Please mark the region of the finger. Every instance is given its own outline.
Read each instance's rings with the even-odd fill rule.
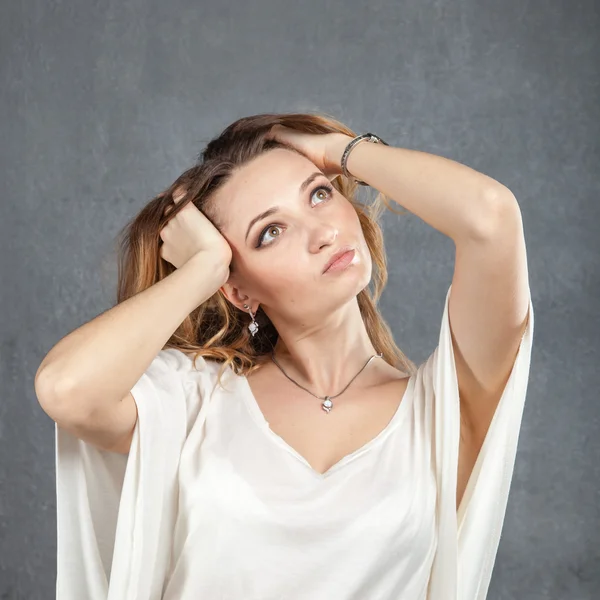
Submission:
[[[185,188],[181,187],[178,187],[173,193],[173,199],[176,204],[178,202],[186,196],[186,192]]]
[[[186,195],[186,191],[184,187],[179,187],[173,192],[172,196],[174,204],[167,205],[163,211],[164,216],[168,215],[170,211],[174,209],[174,205],[181,201]]]
[[[285,127],[279,124],[274,124],[269,130],[266,137],[269,139],[277,140],[282,136],[286,129]]]

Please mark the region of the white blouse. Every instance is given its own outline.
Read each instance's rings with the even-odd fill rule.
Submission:
[[[219,362],[197,358],[195,370],[191,358],[176,349],[161,350],[132,390],[139,416],[128,456],[99,450],[56,426],[58,547],[56,588],[58,600],[152,600],[309,600],[482,600],[486,598],[508,499],[528,381],[534,322],[531,299],[529,321],[510,375],[457,512],[456,495],[460,424],[458,390],[448,317],[448,288],[437,348],[410,378],[402,400],[388,425],[374,438],[321,474],[268,426],[246,379],[228,370],[223,377],[224,389],[216,385]]]

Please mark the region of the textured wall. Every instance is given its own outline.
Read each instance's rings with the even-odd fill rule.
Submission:
[[[54,598],[56,540],[53,421],[39,408],[32,381],[42,357],[60,338],[114,304],[116,268],[112,246],[116,232],[148,200],[191,164],[203,144],[235,118],[257,112],[316,110],[330,112],[359,132],[374,131],[391,144],[445,155],[488,174],[512,189],[523,212],[536,325],[530,384],[507,515],[489,595],[489,599],[586,599],[600,597],[600,429],[598,349],[600,337],[599,305],[600,34],[599,4],[591,0],[434,2],[430,0],[350,2],[194,2],[190,0],[62,2],[23,0],[4,4],[0,10],[1,118],[0,305],[0,596],[1,600]],[[445,293],[453,272],[453,243],[416,217],[384,215],[391,278],[381,305],[399,344],[415,362],[423,359],[435,348]]]

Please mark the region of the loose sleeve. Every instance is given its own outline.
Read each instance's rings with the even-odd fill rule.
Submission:
[[[437,510],[438,546],[431,573],[428,600],[484,600],[487,594],[501,534],[514,467],[521,423],[528,383],[534,326],[533,308],[530,296],[528,321],[511,373],[504,389],[457,511],[456,499],[460,430],[460,408],[457,376],[452,345],[448,309],[451,285],[447,291],[437,348],[419,368],[417,380],[418,390],[431,415],[433,451],[438,494]]]
[[[170,558],[171,538],[177,511],[177,469],[182,446],[186,437],[190,398],[191,359],[176,349],[167,349],[160,352],[131,390],[136,404],[138,415],[128,455],[104,451],[76,437],[55,424],[57,516],[57,565],[56,596],[58,600],[139,600],[160,598]],[[201,374],[196,374],[197,383],[194,401],[198,402],[202,397]]]

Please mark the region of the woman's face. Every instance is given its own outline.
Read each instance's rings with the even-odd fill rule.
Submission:
[[[275,324],[281,318],[308,325],[355,299],[358,293],[367,286],[371,278],[372,262],[356,212],[348,200],[330,185],[329,181],[310,160],[294,152],[283,149],[275,149],[266,152],[239,169],[228,182],[217,191],[214,198],[222,233],[232,248],[232,274],[222,289],[231,302],[240,308],[247,302],[255,311],[259,304]],[[356,253],[352,265],[341,271],[323,273],[325,265],[336,251],[347,245],[353,247]],[[271,209],[271,214],[260,216]]]

